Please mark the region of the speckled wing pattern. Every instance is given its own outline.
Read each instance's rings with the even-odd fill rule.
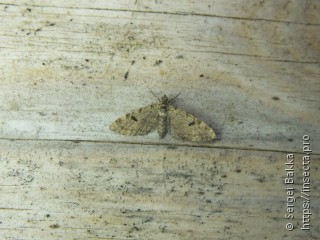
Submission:
[[[199,142],[210,141],[215,139],[215,134],[213,130],[205,123],[194,116],[190,114],[179,108],[176,108],[170,105],[168,109],[169,117],[169,130],[172,136],[176,138],[195,142]]]
[[[131,136],[145,135],[153,131],[157,127],[158,117],[158,113],[160,104],[154,104],[135,110],[133,112],[129,113],[124,116],[119,118],[114,122],[110,125],[110,129],[115,132],[122,135]]]
[[[179,108],[176,108],[170,105],[170,101],[165,94],[161,99],[161,103],[157,104],[153,104],[133,111],[118,119],[110,125],[110,129],[116,133],[128,136],[146,135],[157,128],[160,139],[165,136],[168,130],[174,138],[197,142],[203,142],[215,139],[215,132],[207,124],[190,114]]]

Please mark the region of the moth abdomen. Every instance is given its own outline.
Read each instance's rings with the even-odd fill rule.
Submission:
[[[167,129],[167,116],[159,116],[159,120],[157,128],[157,133],[158,131],[159,138],[164,138],[165,134],[166,135],[168,127]]]
[[[168,108],[167,104],[162,104],[159,110],[158,115],[159,116],[157,130],[159,137],[160,138],[164,138],[165,134],[166,135],[168,128]]]

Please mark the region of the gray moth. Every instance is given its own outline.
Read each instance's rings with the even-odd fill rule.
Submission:
[[[157,129],[159,137],[162,138],[169,132],[174,138],[179,139],[196,142],[210,141],[215,139],[215,134],[212,128],[211,128],[205,123],[194,116],[186,112],[180,108],[175,107],[170,104],[170,101],[165,94],[161,99],[160,103],[154,104],[137,109],[119,118],[110,125],[110,129],[115,132],[122,135],[131,136],[145,135]]]

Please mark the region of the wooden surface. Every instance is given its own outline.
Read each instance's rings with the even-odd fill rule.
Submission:
[[[319,190],[320,176],[320,83],[319,57],[320,53],[320,2],[315,0],[277,1],[207,1],[133,1],[21,1],[0,1],[0,158],[0,236],[5,239],[319,239],[320,194]],[[127,137],[114,134],[108,127],[116,118],[132,110],[158,101],[149,89],[161,97],[164,93],[171,97],[181,92],[174,104],[199,117],[215,129],[218,137],[214,143],[196,144],[175,140],[168,136],[160,141],[156,134],[140,137]],[[309,134],[311,146],[311,231],[301,231],[302,200],[299,194],[302,183],[302,138]],[[284,184],[287,153],[295,153],[295,185],[296,194],[294,231],[285,230],[287,193]]]

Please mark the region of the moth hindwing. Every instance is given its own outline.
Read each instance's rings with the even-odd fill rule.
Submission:
[[[215,134],[212,128],[210,128],[207,124],[190,114],[179,108],[173,107],[168,98],[165,94],[161,99],[160,103],[147,106],[133,111],[118,119],[110,125],[110,129],[115,132],[122,135],[130,136],[145,135],[157,129],[159,137],[163,138],[169,131],[174,138],[197,142],[210,141],[215,139]]]

